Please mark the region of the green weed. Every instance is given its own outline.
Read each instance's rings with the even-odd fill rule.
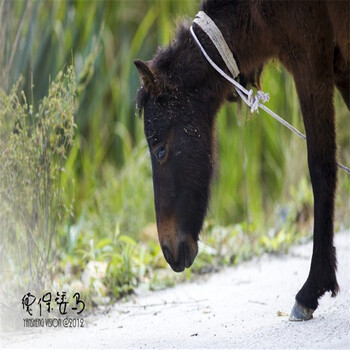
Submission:
[[[51,82],[47,96],[36,105],[29,104],[24,92],[20,92],[17,83],[9,94],[0,89],[0,222],[1,244],[1,273],[2,281],[1,292],[10,305],[13,301],[12,298],[29,289],[33,292],[41,292],[52,279],[55,272],[55,259],[59,245],[58,232],[60,225],[71,211],[70,204],[64,201],[62,182],[62,175],[69,150],[72,145],[74,132],[75,84],[75,73],[71,66],[64,72],[60,72],[55,80]],[[13,289],[14,293],[9,295],[6,291]]]

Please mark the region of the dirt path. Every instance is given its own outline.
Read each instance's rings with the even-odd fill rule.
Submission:
[[[76,329],[58,329],[44,328],[39,332],[28,334],[13,334],[3,338],[2,347],[19,348],[57,348],[159,348],[242,348],[246,349],[265,348],[283,349],[288,348],[337,348],[350,349],[350,231],[337,233],[335,241],[338,253],[338,280],[342,291],[335,299],[328,294],[321,299],[319,308],[311,321],[299,323],[288,322],[288,316],[278,316],[277,312],[288,313],[292,306],[295,293],[305,280],[308,272],[311,249],[311,243],[294,248],[288,256],[266,256],[259,260],[252,261],[235,268],[230,268],[212,276],[208,279],[180,285],[174,288],[137,297],[128,303],[117,303],[109,314],[96,317],[90,316],[87,327]]]

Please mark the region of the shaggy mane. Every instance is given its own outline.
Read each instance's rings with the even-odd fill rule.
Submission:
[[[212,74],[218,75],[206,60],[197,45],[193,39],[189,29],[192,23],[187,19],[178,22],[174,38],[168,47],[159,47],[151,61],[149,62],[158,79],[163,85],[165,90],[170,89],[175,86],[180,87],[189,91],[194,90],[199,86],[207,86],[212,88],[212,85],[208,83]],[[262,65],[249,74],[245,75],[240,73],[236,80],[245,87],[254,87],[260,89],[260,78],[263,67]],[[141,86],[136,93],[136,102],[138,114],[141,117],[145,105],[149,97],[149,93]],[[203,37],[205,46],[210,48],[212,52],[210,54],[214,60],[218,62],[220,67],[227,71],[227,67],[209,39],[204,33],[201,33]],[[227,98],[231,102],[240,102],[239,97],[232,86],[232,91]],[[202,29],[198,28],[199,32]]]

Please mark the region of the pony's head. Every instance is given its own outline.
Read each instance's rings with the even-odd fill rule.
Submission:
[[[138,112],[144,116],[144,130],[151,156],[155,206],[158,234],[161,247],[165,258],[175,272],[179,272],[191,266],[198,251],[197,243],[207,209],[210,195],[210,185],[215,166],[215,146],[214,117],[220,105],[232,96],[230,86],[206,61],[190,34],[189,27],[183,25],[177,32],[176,40],[167,48],[159,50],[151,61],[145,62],[138,60],[134,61],[141,79],[141,86],[137,95]],[[212,57],[219,65],[224,66],[221,58],[208,38],[199,29],[199,34],[205,45],[212,49]]]

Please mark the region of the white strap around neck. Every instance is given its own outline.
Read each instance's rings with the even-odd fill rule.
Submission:
[[[239,73],[238,68],[232,53],[229,48],[221,32],[212,20],[203,12],[201,10],[194,20],[198,25],[203,25],[202,30],[208,35],[215,45],[222,58],[229,69],[233,77],[231,77],[227,74],[212,60],[203,47],[194,32],[192,26],[190,27],[190,31],[195,41],[207,60],[217,72],[234,85],[236,91],[243,100],[250,108],[252,113],[260,108],[262,108],[259,101],[265,102],[269,100],[269,94],[266,94],[260,90],[255,96],[251,88],[249,91],[240,84],[234,79]]]
[[[209,16],[203,11],[199,11],[195,18],[193,22],[200,26],[202,29],[209,37],[217,49],[229,70],[234,78],[240,74],[239,70],[235,60],[233,56],[232,52],[228,46],[220,30]]]

